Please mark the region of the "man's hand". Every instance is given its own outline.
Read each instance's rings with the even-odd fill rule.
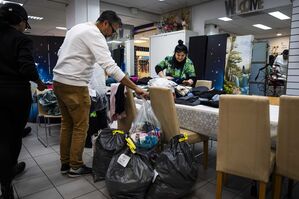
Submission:
[[[137,86],[135,89],[135,93],[140,96],[146,99],[148,99],[149,98],[149,94],[150,93],[146,92]]]
[[[188,80],[184,80],[182,83],[187,86],[192,86],[193,82],[194,81],[190,79]]]
[[[170,76],[166,76],[166,79],[171,80],[175,79],[174,78]]]

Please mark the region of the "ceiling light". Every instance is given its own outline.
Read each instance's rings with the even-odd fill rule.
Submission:
[[[218,20],[227,21],[231,21],[233,19],[226,17],[222,17],[217,19],[220,19]]]
[[[67,30],[67,28],[65,27],[56,27],[56,29],[63,30]]]
[[[273,29],[270,27],[266,26],[262,24],[254,24],[253,26],[261,29],[266,30]]]
[[[29,19],[38,20],[43,20],[44,18],[43,17],[33,16],[28,16]]]
[[[274,17],[279,18],[277,19],[283,20],[290,19],[290,17],[278,11],[274,11],[276,12],[269,12],[271,13],[268,13]]]
[[[109,44],[114,43],[119,44],[123,42],[121,41],[111,40],[113,41],[108,41],[107,43]]]
[[[8,1],[0,0],[0,3],[3,4],[9,3],[20,4],[18,5],[23,6],[23,4],[21,3],[10,1]]]
[[[277,33],[277,36],[282,36],[282,33]]]
[[[161,2],[166,1],[164,0],[158,0]]]
[[[146,43],[148,41],[142,40],[134,40],[134,43],[138,44],[142,43]]]

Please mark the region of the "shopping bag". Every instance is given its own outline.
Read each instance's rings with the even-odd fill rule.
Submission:
[[[157,145],[158,145],[159,142],[161,138],[161,131],[160,124],[155,115],[150,104],[150,103],[143,99],[143,103],[135,119],[129,132],[130,132],[130,136],[136,144],[137,148],[144,149],[150,149]]]

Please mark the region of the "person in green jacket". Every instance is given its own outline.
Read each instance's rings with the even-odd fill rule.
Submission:
[[[178,40],[178,44],[175,48],[173,56],[168,56],[158,64],[155,68],[156,72],[159,76],[160,77],[165,77],[168,79],[173,81],[179,84],[183,84],[188,86],[192,86],[196,80],[196,76],[194,66],[191,60],[187,57],[188,51],[187,47],[184,45],[182,40]],[[166,76],[164,74],[164,70],[166,70]]]

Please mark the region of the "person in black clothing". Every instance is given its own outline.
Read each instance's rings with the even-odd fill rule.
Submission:
[[[36,82],[39,90],[44,90],[46,87],[39,78],[35,65],[32,52],[33,42],[23,33],[25,29],[30,27],[27,21],[28,17],[26,10],[18,4],[6,3],[0,7],[0,91],[1,95],[0,102],[0,108],[1,112],[0,117],[0,174],[1,190],[2,194],[1,199],[10,199],[14,198],[12,185],[12,181],[15,175],[21,172],[25,169],[25,162],[17,163],[18,158],[21,148],[23,131],[28,119],[31,103],[31,92],[29,80],[30,81]]]

